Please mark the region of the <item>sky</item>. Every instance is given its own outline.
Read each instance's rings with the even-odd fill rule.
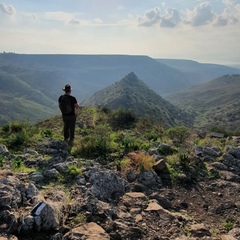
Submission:
[[[33,0],[7,0],[0,2],[0,52],[9,52],[33,54],[113,54],[144,55],[154,58],[187,59],[205,63],[214,63],[232,65],[240,65],[240,0],[212,0],[208,1],[196,0],[170,0],[166,1],[156,0]]]

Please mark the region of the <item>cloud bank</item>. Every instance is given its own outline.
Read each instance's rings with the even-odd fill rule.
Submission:
[[[195,6],[192,10],[188,9],[184,11],[180,12],[176,9],[172,8],[162,9],[158,7],[152,9],[146,10],[144,14],[138,17],[138,22],[139,26],[150,27],[154,25],[158,25],[161,27],[173,28],[180,24],[192,25],[190,26],[195,27],[206,25],[220,26],[224,26],[238,23],[240,18],[240,4],[236,3],[236,1],[232,0],[224,0],[223,2],[225,7],[223,11],[219,14],[214,12],[209,2],[202,2]]]

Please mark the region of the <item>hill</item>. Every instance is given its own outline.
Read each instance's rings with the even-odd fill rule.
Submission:
[[[240,112],[239,108],[240,100],[240,75],[227,75],[215,79],[203,84],[189,88],[187,91],[179,92],[179,93],[166,96],[167,100],[181,108],[193,113],[196,117],[195,122],[196,127],[211,127],[216,126],[220,128],[224,128],[227,130],[235,131],[239,131],[240,117]]]
[[[142,118],[147,117],[155,122],[159,122],[166,126],[171,126],[184,124],[191,125],[191,116],[178,109],[160,96],[148,87],[143,81],[138,79],[138,78],[134,73],[130,73],[120,80],[110,86],[103,89],[97,92],[91,97],[83,101],[82,104],[88,106],[100,106],[112,109],[124,108],[125,109],[132,110],[137,116]]]
[[[31,70],[31,77],[28,76],[30,71],[26,71],[12,67],[6,67],[0,66],[0,82],[1,86],[0,91],[0,99],[1,103],[0,108],[0,125],[16,120],[30,120],[31,122],[35,122],[39,120],[45,119],[56,114],[57,105],[56,101],[51,94],[51,90],[48,88],[45,89],[43,82],[37,79],[38,74]]]
[[[200,62],[190,60],[174,59],[155,59],[159,62],[173,68],[178,70],[186,74],[190,80],[190,85],[197,85],[201,83],[206,82],[225,75],[230,74],[240,74],[240,69],[236,67],[232,67],[216,64],[202,63],[198,63]]]
[[[145,56],[117,55],[84,55],[24,54],[0,53],[0,84],[7,87],[0,91],[1,110],[0,125],[13,120],[27,119],[33,122],[58,114],[57,100],[62,91],[62,87],[68,83],[72,85],[73,89],[72,94],[80,101],[84,100],[96,92],[114,83],[130,72],[134,72],[139,78],[144,80],[148,86],[158,94],[162,96],[183,90],[202,81],[210,79],[212,70],[218,77],[221,74],[231,74],[236,70],[220,65],[219,64],[217,70],[214,65],[209,65],[209,71],[201,64],[197,63],[198,68],[189,67],[189,61],[181,61],[181,69],[177,64],[170,66],[166,60],[162,63],[155,59]]]

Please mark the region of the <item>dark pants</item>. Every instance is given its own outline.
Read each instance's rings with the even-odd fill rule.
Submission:
[[[70,137],[70,141],[73,141],[74,140],[75,126],[76,120],[76,116],[63,116],[64,127],[63,131],[64,129],[64,140],[68,140]]]

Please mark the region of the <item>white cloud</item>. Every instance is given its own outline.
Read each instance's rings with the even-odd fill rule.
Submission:
[[[197,27],[207,25],[211,25],[220,27],[238,23],[240,19],[240,5],[237,1],[233,0],[223,0],[225,8],[222,12],[218,13],[213,11],[212,7],[209,2],[202,1],[192,9],[188,9],[180,11],[174,8],[161,9],[157,7],[147,10],[143,15],[138,17],[137,20],[139,26],[150,27],[157,25],[161,27],[171,28],[175,27],[180,23],[189,25],[193,27]],[[162,4],[162,8],[166,5]]]
[[[196,6],[192,11],[188,10],[187,13],[187,18],[186,23],[188,23],[192,25],[193,26],[200,26],[205,25],[212,22],[215,16],[216,15],[212,12],[210,4],[206,2],[203,2]]]
[[[16,14],[16,10],[15,9],[12,5],[8,5],[4,3],[1,3],[0,5],[0,9],[1,9],[3,13],[10,15],[15,15]]]
[[[217,26],[226,26],[231,24],[233,25],[239,22],[238,18],[233,15],[228,9],[224,9],[224,10],[220,15],[216,16],[216,18],[214,22],[214,25]]]
[[[159,23],[159,22],[161,18],[161,13],[159,8],[157,6],[156,8],[148,10],[145,12],[144,16],[140,16],[138,19],[139,25],[147,27],[151,26],[157,23]]]
[[[162,17],[160,25],[162,27],[174,27],[181,21],[179,13],[176,9],[170,8],[172,9],[168,9],[167,13],[163,16]]]
[[[172,8],[168,8],[164,13],[161,13],[160,8],[157,7],[146,11],[144,15],[139,17],[138,20],[139,25],[142,26],[148,27],[158,24],[162,27],[167,27],[171,28],[174,27],[181,21],[179,13],[176,9]]]

